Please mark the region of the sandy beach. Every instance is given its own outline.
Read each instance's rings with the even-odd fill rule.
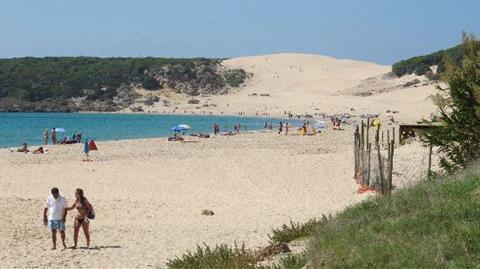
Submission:
[[[163,266],[167,260],[201,244],[244,242],[247,246],[255,248],[267,245],[269,229],[291,221],[303,221],[326,214],[332,214],[371,195],[356,193],[358,187],[353,180],[352,129],[348,125],[344,131],[327,130],[316,136],[279,135],[275,132],[224,136],[207,139],[189,137],[186,143],[167,142],[165,138],[103,142],[98,143],[99,151],[92,154],[92,162],[84,162],[80,145],[48,146],[48,154],[42,155],[15,153],[5,149],[0,150],[0,214],[4,216],[0,220],[1,267],[42,267],[125,268]],[[43,204],[52,186],[58,186],[70,203],[75,189],[80,186],[97,210],[97,218],[91,222],[92,249],[73,249],[51,251],[50,233],[42,222]],[[396,157],[400,165],[395,168],[394,183],[400,186],[408,183],[414,173],[422,173],[426,166],[426,150],[414,143],[397,148]],[[72,227],[74,212],[67,217],[67,245],[72,246]],[[202,209],[214,210],[215,216],[201,216]],[[80,247],[85,246],[83,233],[80,237]]]

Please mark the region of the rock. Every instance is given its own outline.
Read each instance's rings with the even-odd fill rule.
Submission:
[[[292,252],[286,243],[279,243],[277,244],[268,246],[258,252],[257,259],[260,260],[264,260],[273,256],[283,253],[288,253]]]
[[[203,209],[205,210],[202,210],[201,214],[207,216],[211,216],[215,215],[214,211],[207,209]]]

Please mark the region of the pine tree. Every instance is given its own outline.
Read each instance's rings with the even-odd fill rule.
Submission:
[[[469,36],[463,33],[463,40],[462,44],[464,53],[461,64],[456,64],[450,59],[446,59],[446,71],[443,79],[449,87],[443,88],[439,87],[440,93],[437,97],[435,102],[439,109],[439,119],[443,126],[431,130],[426,136],[424,141],[431,145],[438,147],[441,157],[440,164],[447,172],[451,173],[460,168],[465,168],[480,159],[480,43],[474,35]]]

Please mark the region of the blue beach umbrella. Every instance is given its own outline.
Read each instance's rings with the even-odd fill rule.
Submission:
[[[171,128],[171,131],[175,132],[179,132],[184,131],[191,129],[192,128],[188,125],[184,124],[179,124],[181,125],[177,125]]]

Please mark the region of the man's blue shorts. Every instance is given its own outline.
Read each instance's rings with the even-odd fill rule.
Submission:
[[[65,223],[61,220],[50,220],[49,219],[48,224],[49,229],[54,230],[64,231],[65,229]]]

